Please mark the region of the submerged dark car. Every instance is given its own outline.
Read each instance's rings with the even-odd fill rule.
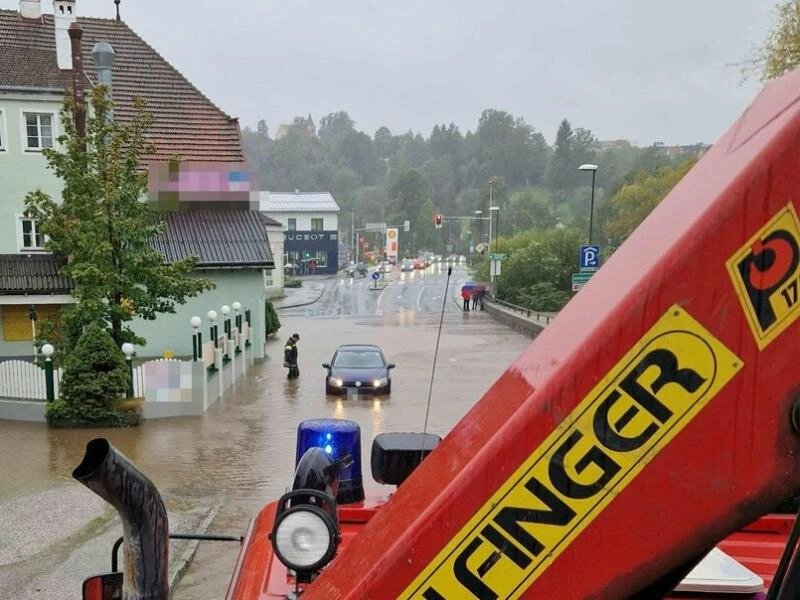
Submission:
[[[323,367],[328,370],[325,381],[326,393],[331,394],[343,393],[350,389],[377,394],[389,394],[391,390],[391,383],[390,370],[395,368],[395,364],[387,362],[381,349],[375,345],[342,345],[337,348],[330,363],[323,363]]]

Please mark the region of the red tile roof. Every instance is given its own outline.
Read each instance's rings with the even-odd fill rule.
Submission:
[[[93,83],[97,79],[91,52],[96,41],[108,41],[114,49],[117,59],[112,71],[115,118],[122,122],[130,121],[133,115],[133,98],[137,95],[146,100],[148,110],[152,115],[151,140],[156,149],[151,162],[166,161],[176,154],[184,161],[243,162],[244,158],[238,121],[223,112],[123,22],[115,20],[77,17],[83,31],[82,56],[85,73]],[[53,15],[45,14],[40,20],[22,19],[17,11],[0,9],[0,87],[25,88],[63,88],[71,85],[71,71],[60,71],[57,64]]]

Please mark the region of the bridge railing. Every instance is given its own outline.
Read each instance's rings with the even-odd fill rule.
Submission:
[[[543,321],[547,324],[549,324],[550,320],[556,316],[552,313],[533,310],[528,308],[510,303],[499,299],[495,297],[490,297],[489,300],[494,303],[524,315],[529,318],[534,318]]]

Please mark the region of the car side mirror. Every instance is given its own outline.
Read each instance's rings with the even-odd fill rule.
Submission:
[[[123,596],[123,572],[113,572],[87,578],[83,583],[82,594],[83,600],[122,600]]]
[[[396,364],[394,363],[390,363],[387,365],[387,369],[394,369],[396,366]]]
[[[330,368],[331,368],[329,363],[322,363],[322,367],[330,370]]]

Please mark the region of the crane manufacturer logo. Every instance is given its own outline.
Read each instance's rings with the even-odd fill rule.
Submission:
[[[800,304],[798,300],[798,284],[800,277],[800,222],[793,206],[789,203],[743,246],[726,264],[757,344],[762,350],[800,316]]]
[[[518,598],[653,459],[742,368],[742,362],[678,305],[671,307],[473,516],[399,597],[404,599],[427,600]]]

